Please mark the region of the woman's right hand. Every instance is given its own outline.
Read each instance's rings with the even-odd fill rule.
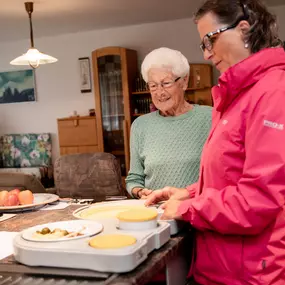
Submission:
[[[151,195],[153,192],[154,191],[146,188],[144,188],[139,194],[140,197],[138,198],[142,199],[146,199],[150,196],[148,195]]]
[[[167,186],[162,189],[153,191],[146,199],[145,205],[147,206],[158,203],[158,202],[165,201],[170,199],[181,200],[189,199],[190,198],[188,189],[182,188],[178,188]]]

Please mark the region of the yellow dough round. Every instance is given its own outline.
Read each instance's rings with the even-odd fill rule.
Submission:
[[[144,209],[145,207],[140,205],[140,206],[134,205],[136,206],[130,205],[115,205],[111,206],[101,206],[93,207],[85,209],[81,212],[80,211],[80,216],[81,218],[95,220],[99,218],[109,218],[116,217],[118,213],[129,210],[134,209],[132,210],[140,209]]]
[[[156,219],[158,215],[157,211],[152,209],[143,208],[141,209],[133,209],[126,211],[118,213],[117,217],[120,221],[129,222],[141,222],[148,221]]]
[[[127,247],[136,243],[136,238],[130,235],[114,234],[109,234],[107,235],[100,235],[93,238],[89,241],[89,245],[94,248],[99,249],[110,249]]]

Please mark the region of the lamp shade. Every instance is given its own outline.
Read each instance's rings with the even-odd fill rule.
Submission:
[[[16,58],[9,63],[12,65],[29,65],[33,68],[37,68],[40,64],[44,64],[53,63],[57,61],[57,59],[51,56],[44,54],[40,52],[35,48],[31,48],[24,54]]]

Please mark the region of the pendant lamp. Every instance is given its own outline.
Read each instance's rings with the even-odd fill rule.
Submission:
[[[51,56],[42,53],[34,47],[33,32],[32,22],[33,2],[25,2],[25,7],[29,17],[30,29],[30,42],[31,46],[29,50],[24,54],[23,55],[16,58],[9,63],[12,65],[29,65],[33,68],[37,68],[40,64],[44,64],[53,63],[57,61],[57,59]]]

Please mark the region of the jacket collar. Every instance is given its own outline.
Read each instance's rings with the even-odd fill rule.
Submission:
[[[285,70],[285,53],[283,48],[266,48],[250,56],[244,60],[231,67],[224,73],[220,77],[217,86],[212,87],[212,93],[214,104],[215,109],[220,112],[224,112],[227,108],[239,94],[260,80],[264,75],[273,70],[280,69]]]

